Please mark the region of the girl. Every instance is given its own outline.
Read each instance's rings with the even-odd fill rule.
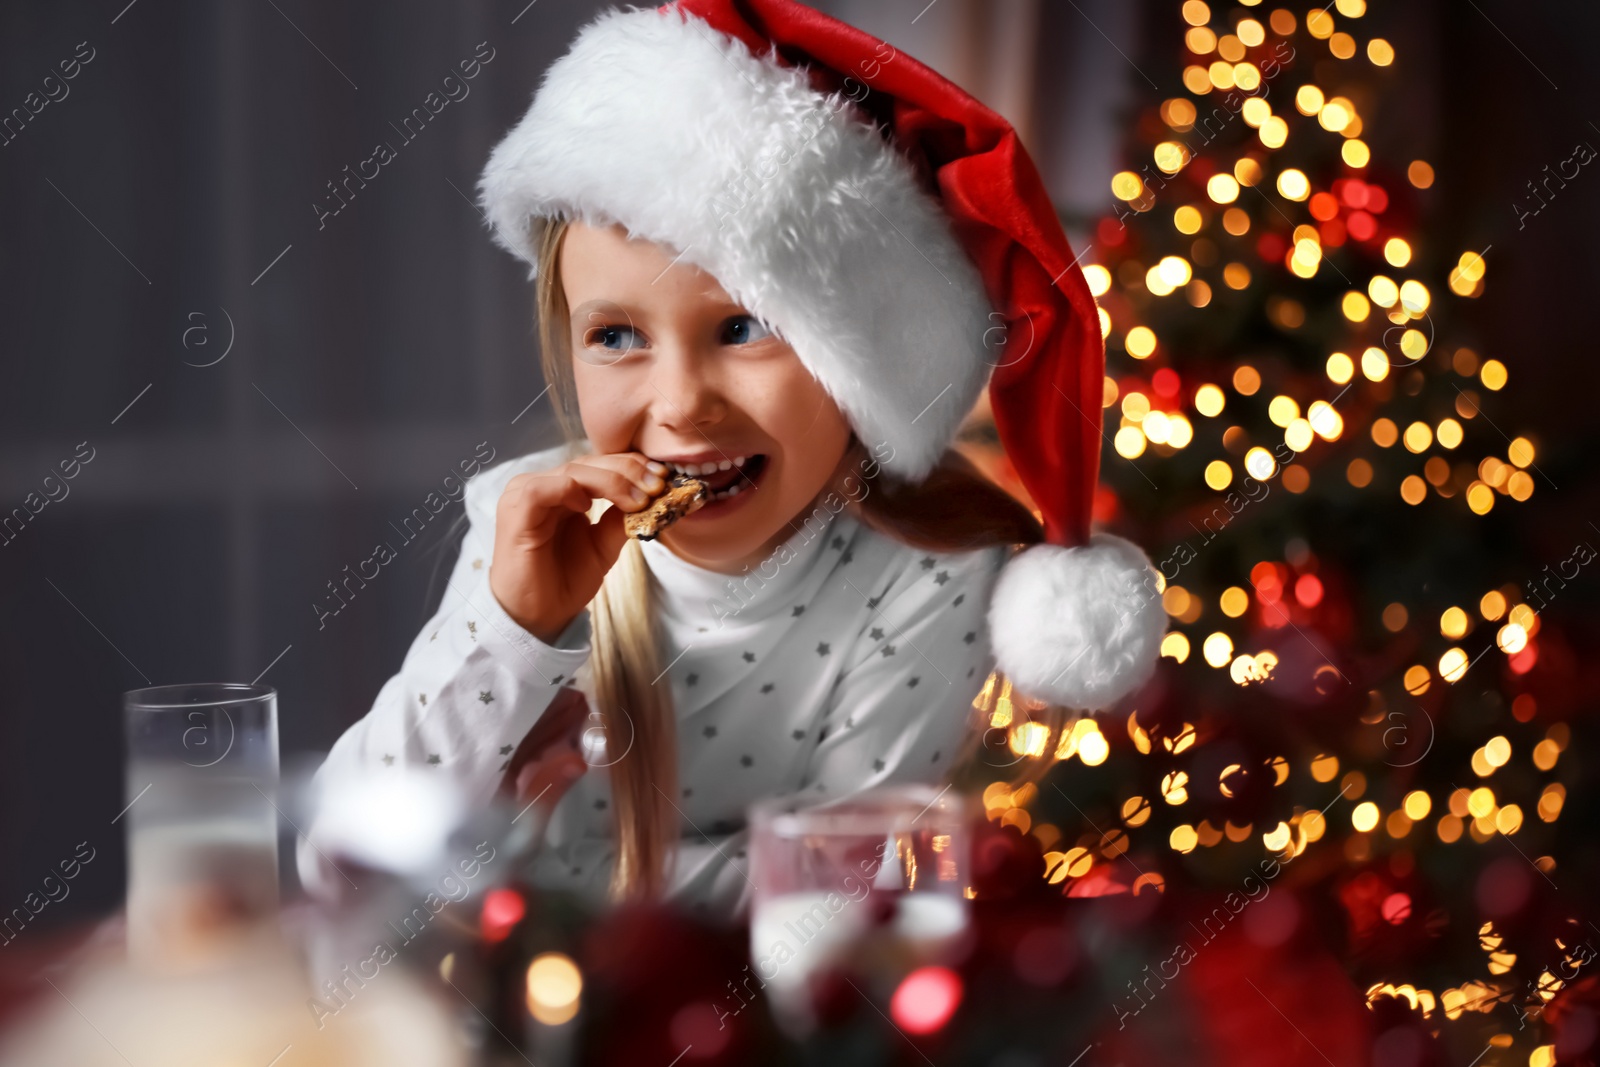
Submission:
[[[783,792],[830,799],[889,782],[938,782],[979,737],[970,712],[994,665],[989,609],[999,581],[1014,592],[992,617],[1021,623],[1009,669],[1032,694],[1076,707],[1098,706],[1143,680],[1159,639],[1160,603],[1138,594],[1150,571],[1139,550],[1116,539],[1081,548],[1094,469],[1063,469],[1059,446],[1019,468],[1045,523],[947,447],[988,376],[1054,387],[1081,412],[1062,438],[1098,460],[1099,332],[1092,302],[1045,200],[1008,212],[1011,252],[989,237],[985,276],[901,150],[881,138],[859,112],[872,93],[820,93],[825,53],[873,57],[881,106],[980,105],[905,56],[788,0],[759,1],[770,45],[726,3],[681,3],[602,14],[551,69],[526,116],[493,153],[480,187],[495,239],[531,265],[544,370],[568,444],[495,467],[468,483],[468,530],[442,602],[367,715],[336,742],[319,777],[406,766],[450,778],[477,802],[509,791],[551,812],[535,882],[605,896],[662,896],[738,914],[749,905],[744,810],[758,798]],[[621,521],[678,470],[707,480],[712,501],[648,542],[627,539]],[[330,886],[337,877],[310,841],[299,856],[308,886]],[[994,399],[1003,436],[1031,420],[1016,392]],[[1030,286],[1036,299],[994,312],[987,292]],[[814,57],[804,70],[778,62],[785,43]],[[1022,320],[1037,328],[1020,354],[1006,337]],[[1022,555],[1045,564],[1020,573],[1011,547],[1050,541]],[[965,116],[977,126],[1010,128],[987,110]],[[1012,138],[1007,166],[1031,168]],[[990,190],[1000,207],[1018,188]]]

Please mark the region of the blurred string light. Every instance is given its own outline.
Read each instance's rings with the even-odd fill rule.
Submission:
[[[1442,505],[1469,519],[1531,498],[1537,442],[1523,436],[1485,451],[1471,434],[1481,398],[1508,385],[1507,366],[1466,347],[1443,350],[1432,330],[1439,299],[1478,299],[1486,288],[1487,264],[1480,250],[1443,247],[1407,227],[1412,213],[1391,208],[1434,187],[1440,176],[1430,161],[1412,158],[1375,171],[1362,93],[1326,75],[1325,55],[1356,79],[1380,77],[1398,61],[1393,43],[1363,31],[1366,0],[1341,0],[1301,15],[1242,0],[1243,9],[1185,0],[1183,93],[1158,103],[1162,134],[1110,182],[1118,214],[1101,222],[1094,242],[1105,261],[1083,268],[1109,349],[1102,403],[1113,450],[1124,459],[1167,458],[1192,449],[1183,468],[1217,496],[1279,477],[1289,492],[1304,491],[1314,478],[1337,478],[1342,492],[1393,494],[1410,506]],[[1032,817],[1037,786],[994,783],[982,795],[988,818],[1036,837],[1045,849],[1048,881],[1064,888],[1119,858],[1152,823],[1172,856],[1236,846],[1291,860],[1336,828],[1347,859],[1365,862],[1376,841],[1412,841],[1426,835],[1466,848],[1560,818],[1567,787],[1550,780],[1523,806],[1494,786],[1515,765],[1549,775],[1559,767],[1569,738],[1562,724],[1526,744],[1499,730],[1479,739],[1469,761],[1473,787],[1438,796],[1421,790],[1365,797],[1367,777],[1331,752],[1272,755],[1253,767],[1229,762],[1215,781],[1193,781],[1194,765],[1170,766],[1206,742],[1193,723],[1158,731],[1140,724],[1137,709],[1110,735],[1092,715],[1053,721],[993,673],[974,702],[1019,759],[1103,764],[1115,745],[1170,762],[1138,793],[1115,804],[1116,826],[1075,837]],[[1176,668],[1213,671],[1240,688],[1269,683],[1280,670],[1278,653],[1248,636],[1316,617],[1326,592],[1313,555],[1296,560],[1255,560],[1248,575],[1214,596],[1160,580],[1162,606],[1174,623],[1159,650]],[[1386,691],[1407,700],[1463,682],[1481,653],[1496,650],[1516,670],[1537,647],[1538,615],[1510,585],[1430,610],[1396,600],[1380,608],[1383,628],[1394,634],[1421,623],[1438,643],[1413,658]],[[1250,306],[1263,308],[1270,328],[1288,336],[1331,317],[1341,335],[1308,374],[1285,374],[1256,348],[1202,374],[1172,366],[1199,315],[1234,318]],[[1198,817],[1173,825],[1205,790],[1232,797],[1247,780],[1275,789],[1305,773],[1337,793],[1342,809],[1295,808],[1287,817],[1256,826]],[[1427,1017],[1485,1011],[1500,986],[1474,978],[1437,992],[1398,982],[1376,982],[1367,995],[1400,997]],[[1249,139],[1227,155],[1211,144],[1214,108],[1227,90],[1253,91],[1270,77],[1282,80],[1235,106]],[[1450,407],[1386,406],[1391,399],[1410,401],[1427,379],[1444,379]],[[961,994],[932,975],[921,992],[931,1021]],[[1312,60],[1271,70],[1272,48],[1293,37],[1296,51],[1313,41]],[[1399,891],[1382,900],[1382,920],[1398,925],[1412,917],[1412,897]],[[1167,228],[1171,241],[1129,241],[1128,219]],[[1133,890],[1164,891],[1162,875],[1145,868]],[[1525,694],[1512,707],[1518,722],[1531,721],[1537,705]],[[1497,946],[1488,956],[1491,976],[1511,966]],[[1375,722],[1384,722],[1385,690],[1373,690]],[[1282,436],[1256,439],[1263,416]],[[1318,663],[1312,682],[1338,671]],[[1330,169],[1306,160],[1335,158]]]

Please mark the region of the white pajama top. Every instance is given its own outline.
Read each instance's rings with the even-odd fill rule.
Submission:
[[[790,539],[741,577],[710,571],[681,560],[659,541],[641,542],[662,624],[661,658],[676,714],[682,837],[668,881],[668,899],[719,914],[746,915],[752,887],[747,877],[746,807],[758,799],[782,793],[833,799],[884,783],[939,782],[973,724],[971,705],[993,665],[985,619],[990,593],[1010,550],[1005,544],[944,554],[916,549],[871,530],[841,507],[844,497],[823,498]],[[488,588],[497,500],[511,476],[558,465],[574,453],[560,446],[503,463],[470,480],[465,496],[470,524],[439,607],[367,713],[338,739],[318,773],[319,778],[403,765],[450,777],[474,804],[493,798],[515,749],[562,686],[577,686],[593,708],[587,609],[551,646],[512,621]],[[525,875],[537,886],[575,891],[603,901],[616,855],[604,741],[584,754],[591,767],[563,796],[549,819],[545,845]],[[331,874],[314,849],[302,843],[298,856],[302,879],[313,892]]]

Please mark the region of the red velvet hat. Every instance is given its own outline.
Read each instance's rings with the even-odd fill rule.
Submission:
[[[968,93],[885,42],[792,0],[680,0],[657,8],[612,9],[596,17],[547,73],[526,115],[494,150],[479,186],[495,240],[535,269],[540,231],[553,218],[624,224],[630,234],[678,248],[787,342],[844,411],[863,442],[891,454],[884,467],[913,480],[930,471],[986,385],[1005,452],[1042,513],[1048,543],[1023,550],[1006,565],[995,590],[989,618],[997,665],[1024,694],[1071,707],[1104,708],[1143,683],[1154,669],[1166,623],[1155,570],[1138,546],[1108,533],[1090,534],[1090,519],[1100,454],[1104,351],[1096,305],[1036,169],[1011,125]]]

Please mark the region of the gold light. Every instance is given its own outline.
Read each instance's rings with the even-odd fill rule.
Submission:
[[[1341,309],[1345,317],[1353,322],[1363,322],[1369,317],[1371,306],[1366,296],[1357,291],[1350,291],[1345,294],[1341,302]]]
[[[581,973],[572,959],[560,952],[546,952],[534,958],[526,970],[526,1006],[530,1014],[540,1022],[549,1025],[558,1025],[572,1019],[577,1013],[583,983]]]
[[[1168,141],[1158,144],[1154,149],[1153,158],[1159,168],[1166,174],[1176,174],[1191,158],[1189,150],[1183,145],[1177,142]]]
[[[1344,384],[1350,381],[1354,372],[1354,363],[1347,354],[1340,352],[1335,352],[1329,356],[1326,362],[1326,372],[1330,380],[1338,384]]]
[[[1103,296],[1110,290],[1111,284],[1110,272],[1103,265],[1091,264],[1083,268],[1083,272],[1092,294],[1097,297]]]
[[[1192,273],[1189,263],[1180,256],[1170,255],[1162,258],[1156,268],[1162,281],[1168,286],[1174,289],[1185,284],[1190,280]]]
[[[1399,299],[1400,292],[1398,286],[1389,278],[1383,275],[1375,275],[1368,283],[1368,293],[1373,303],[1386,308],[1393,307]]]
[[[1271,452],[1264,448],[1256,446],[1247,451],[1244,462],[1245,467],[1248,473],[1259,481],[1264,481],[1272,477],[1278,467]]]
[[[1279,116],[1274,115],[1262,122],[1257,135],[1265,147],[1272,149],[1281,148],[1286,143],[1288,131],[1287,123]]]
[[[1228,173],[1216,173],[1208,180],[1207,187],[1208,196],[1215,202],[1219,204],[1230,204],[1237,200],[1240,188],[1237,179]]]
[[[1291,168],[1282,172],[1277,179],[1277,188],[1280,194],[1286,198],[1295,201],[1303,201],[1309,196],[1310,188],[1309,181],[1303,172],[1295,168]]]

